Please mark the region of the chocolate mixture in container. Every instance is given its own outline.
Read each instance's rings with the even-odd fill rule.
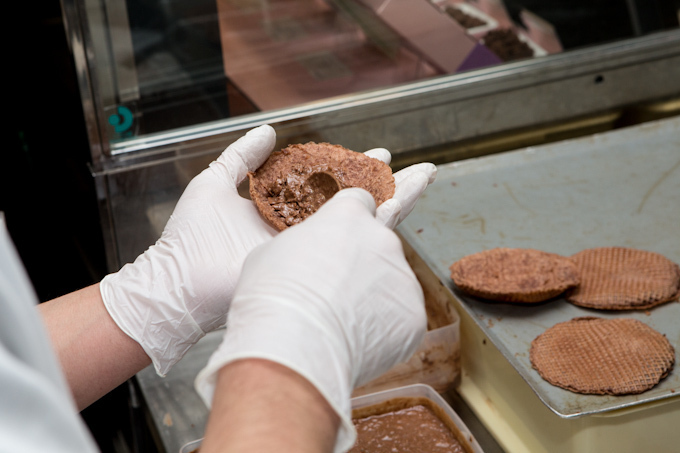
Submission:
[[[351,187],[363,188],[373,195],[377,206],[393,196],[396,187],[390,166],[381,161],[337,145],[309,142],[310,143],[291,145],[284,149],[273,153],[263,165],[254,172],[249,173],[251,197],[261,214],[275,227],[280,230],[299,223],[313,213],[339,190]]]
[[[435,414],[432,410],[423,405],[416,405],[404,409],[354,420],[358,435],[357,442],[348,453],[365,453],[419,452],[466,453],[466,451],[451,431]]]

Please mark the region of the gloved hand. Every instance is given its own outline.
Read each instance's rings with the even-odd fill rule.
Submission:
[[[389,228],[393,229],[407,217],[413,209],[417,201],[429,184],[431,184],[436,179],[436,166],[431,163],[420,163],[405,168],[393,174],[396,186],[394,196],[390,199],[385,201],[377,208],[376,215],[376,219],[381,223]],[[391,155],[385,148],[377,148],[365,152],[365,154],[389,164],[391,161]]]
[[[151,359],[158,374],[162,376],[206,333],[223,325],[245,257],[256,246],[272,238],[277,232],[265,222],[251,201],[243,198],[237,192],[238,185],[267,159],[275,144],[275,129],[265,125],[252,130],[230,146],[205,170],[191,181],[178,202],[159,240],[132,263],[126,265],[119,271],[104,278],[99,287],[106,308],[120,329],[140,344]],[[433,180],[436,170],[433,164],[419,164],[394,174],[397,185],[395,197],[383,203],[378,211],[383,222],[392,228],[410,211],[427,184]],[[389,164],[390,156],[386,149],[376,149],[366,153]]]
[[[268,359],[292,369],[313,384],[338,414],[342,421],[335,451],[346,451],[355,443],[356,435],[351,419],[350,395],[353,389],[378,376],[413,354],[427,329],[422,289],[405,259],[401,245],[396,235],[374,218],[375,204],[370,194],[362,189],[346,189],[339,192],[313,215],[300,224],[285,230],[272,240],[255,249],[246,260],[228,317],[224,340],[196,379],[196,388],[208,406],[212,400],[218,371],[226,364],[244,358]]]
[[[191,181],[180,198],[159,240],[132,263],[124,266],[116,273],[108,275],[101,281],[100,289],[105,306],[117,325],[129,336],[139,343],[152,360],[158,374],[162,376],[206,333],[224,324],[231,299],[245,257],[256,246],[272,238],[277,232],[263,220],[252,202],[241,197],[237,191],[238,185],[247,177],[247,173],[256,169],[267,159],[275,144],[275,131],[269,126],[262,126],[252,130],[231,145],[206,169]]]

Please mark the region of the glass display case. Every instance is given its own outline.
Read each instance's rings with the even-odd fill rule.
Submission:
[[[425,159],[437,162],[463,158],[558,138],[601,130],[623,121],[640,105],[659,105],[652,115],[677,111],[680,94],[680,0],[194,0],[62,0],[65,21],[78,74],[92,157],[92,171],[99,197],[109,268],[113,271],[154,243],[187,182],[247,129],[267,122],[277,129],[278,145],[312,140],[336,143],[357,151],[384,146],[394,154],[394,167]]]

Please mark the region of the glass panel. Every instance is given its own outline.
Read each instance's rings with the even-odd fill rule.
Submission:
[[[101,114],[103,140],[114,143],[222,119],[285,108],[364,91],[395,86],[531,58],[547,58],[553,54],[678,27],[680,0],[193,0],[82,0],[95,56],[90,62]]]

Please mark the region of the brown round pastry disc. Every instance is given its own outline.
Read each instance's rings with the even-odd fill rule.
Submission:
[[[395,184],[391,169],[388,165],[381,161],[337,145],[310,142],[305,144],[294,144],[271,154],[265,163],[254,172],[249,173],[251,197],[261,214],[279,231],[300,222],[312,214],[339,190],[352,187],[360,187],[372,194],[378,206],[394,195]]]
[[[506,248],[493,249],[469,255],[454,263],[450,268],[452,281],[462,290],[474,296],[497,301],[529,303],[541,302],[555,297],[579,283],[579,278],[575,266],[569,258],[560,255],[532,249]]]
[[[581,279],[581,284],[567,295],[567,300],[576,305],[589,308],[613,310],[634,309],[647,309],[666,302],[677,299],[680,294],[680,267],[660,254],[631,248],[619,247],[604,247],[584,250],[571,257],[578,269]]]
[[[530,352],[530,359],[533,366],[544,379],[554,385],[577,393],[619,395],[641,393],[653,387],[670,372],[675,360],[674,349],[665,336],[643,323],[633,319],[608,319],[592,317],[580,317],[554,325],[532,341]]]

